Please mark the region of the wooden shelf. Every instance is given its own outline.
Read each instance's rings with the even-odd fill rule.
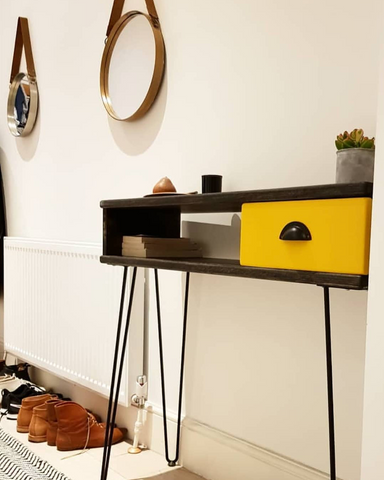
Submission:
[[[157,196],[131,199],[103,200],[100,204],[103,209],[146,209],[163,208],[176,209],[181,213],[208,213],[231,212],[240,212],[243,203],[279,201],[340,198],[372,197],[372,183],[353,183],[351,184],[339,184],[321,185],[275,189],[217,193],[209,194],[184,195],[168,196]]]
[[[207,274],[290,282],[301,283],[356,290],[368,289],[368,275],[353,275],[241,266],[237,260],[202,258],[196,259],[155,259],[124,257],[120,256],[123,236],[143,234],[167,238],[177,238],[181,235],[181,214],[200,213],[241,212],[243,203],[327,199],[372,197],[373,183],[353,183],[351,184],[336,184],[286,188],[205,194],[143,197],[134,199],[105,200],[101,202],[104,218],[103,255],[100,262],[112,265],[144,267]]]
[[[258,279],[299,283],[309,284],[355,290],[367,289],[368,285],[368,276],[305,271],[264,268],[241,266],[237,260],[220,259],[212,258],[176,259],[163,259],[126,257],[110,255],[103,255],[100,259],[102,263],[118,266],[131,266],[187,272],[206,274],[238,277]]]

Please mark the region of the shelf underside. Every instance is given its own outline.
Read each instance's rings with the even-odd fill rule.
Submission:
[[[170,270],[206,274],[239,277],[309,284],[339,288],[357,290],[367,289],[368,285],[368,276],[364,275],[356,275],[318,272],[264,268],[241,266],[238,260],[218,259],[214,258],[172,259],[161,259],[128,257],[105,255],[100,257],[100,261],[106,264],[118,266],[135,266],[139,267]]]

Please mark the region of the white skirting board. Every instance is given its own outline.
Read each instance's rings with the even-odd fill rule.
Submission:
[[[74,243],[7,237],[4,243],[4,341],[6,350],[33,365],[106,396],[109,392],[123,274],[123,268],[107,266],[100,263],[101,246],[97,244]],[[119,399],[120,403],[128,406],[130,395],[134,393],[136,376],[142,374],[143,364],[144,288],[143,272],[138,270],[127,352]],[[125,308],[127,308],[131,275],[128,275],[128,291],[125,298]]]
[[[187,417],[183,419],[180,455],[180,463],[186,468],[210,480],[232,480],[236,479],[247,480],[329,480],[329,474],[317,470],[258,446],[247,442]],[[151,406],[148,410],[149,419],[144,435],[150,438],[149,444],[151,449],[164,455],[163,422],[161,410],[158,406]],[[173,458],[175,441],[176,425],[176,414],[168,413],[168,434],[170,438],[170,457]]]

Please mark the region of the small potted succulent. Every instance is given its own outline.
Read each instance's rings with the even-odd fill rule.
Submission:
[[[337,150],[336,183],[373,182],[375,149],[375,138],[371,138],[365,137],[363,129],[355,129],[349,133],[345,131],[344,134],[338,135],[335,142]]]

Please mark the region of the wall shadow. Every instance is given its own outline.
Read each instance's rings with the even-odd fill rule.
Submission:
[[[6,237],[8,231],[7,224],[7,214],[5,193],[4,176],[4,172],[8,163],[8,160],[4,150],[0,147],[0,185],[1,193],[0,206],[1,204],[1,199],[3,203],[4,216],[5,222],[5,229],[4,233]]]
[[[3,176],[4,167],[7,163],[7,158],[4,151],[0,146],[0,196],[1,194],[0,202],[0,206],[3,210],[3,212],[0,212],[0,246],[1,250],[0,257],[0,355],[4,358],[5,351],[4,344],[4,238],[7,234],[7,222],[5,196],[4,189]]]
[[[40,119],[41,115],[40,108],[39,104],[39,110],[34,127],[31,133],[24,137],[15,137],[16,146],[19,153],[21,157],[24,161],[30,161],[34,156],[36,152],[40,137]]]
[[[154,103],[150,109],[141,119],[131,122],[117,121],[108,115],[108,121],[111,132],[115,142],[122,152],[130,156],[136,156],[145,152],[154,142],[160,130],[164,117],[167,100],[167,90],[168,84],[166,70],[163,81],[158,95]]]
[[[182,226],[183,236],[188,237],[197,242],[201,245],[204,257],[211,257],[235,259],[239,259],[240,249],[240,231],[241,221],[239,215],[234,214],[231,221],[231,225],[222,225],[189,221],[183,221]]]
[[[210,257],[234,259],[239,259],[240,251],[240,234],[241,220],[239,214],[233,214],[229,225],[216,224],[190,221],[182,221],[182,228],[183,236],[188,237],[199,243],[203,251],[203,257]],[[188,335],[188,346],[186,354],[185,384],[184,401],[183,399],[184,411],[187,416],[191,415],[190,406],[194,390],[201,388],[195,377],[191,372],[195,372],[200,366],[201,359],[195,357],[195,353],[199,342],[199,336],[201,329],[199,325],[199,320],[202,315],[201,308],[201,298],[207,294],[202,284],[201,280],[198,275],[191,283],[190,292],[189,312]],[[210,286],[215,289],[222,279],[219,277],[210,279]],[[184,291],[185,279],[183,275],[182,282],[182,291]],[[220,312],[220,306],[217,311]]]

